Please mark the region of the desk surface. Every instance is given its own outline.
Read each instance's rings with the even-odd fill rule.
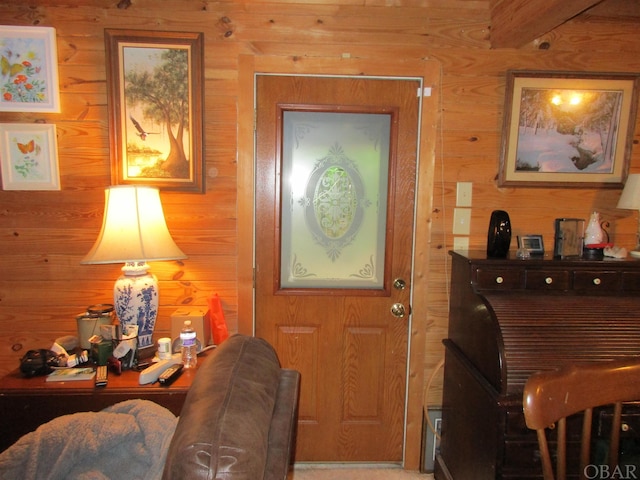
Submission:
[[[113,372],[109,371],[108,376],[108,383],[106,387],[94,387],[95,379],[85,380],[77,380],[61,382],[46,382],[46,376],[40,376],[29,378],[24,377],[18,369],[8,374],[0,380],[0,396],[7,395],[39,395],[43,393],[50,395],[76,394],[80,392],[103,393],[107,394],[116,392],[121,393],[126,392],[130,394],[139,393],[164,392],[168,390],[175,391],[187,391],[197,371],[197,369],[183,369],[183,373],[169,386],[163,386],[158,383],[142,385],[139,384],[139,372],[135,370],[127,370],[118,375]]]

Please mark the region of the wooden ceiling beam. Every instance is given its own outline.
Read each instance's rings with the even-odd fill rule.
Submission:
[[[491,48],[518,48],[546,33],[591,7],[603,0],[496,0],[492,2],[491,13]]]

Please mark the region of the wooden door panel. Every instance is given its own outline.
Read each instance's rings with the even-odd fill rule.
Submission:
[[[319,338],[320,328],[309,325],[303,326],[279,326],[275,346],[282,364],[299,371],[305,378],[305,388],[301,389],[298,415],[300,422],[316,422],[318,406],[318,386]]]
[[[343,412],[343,422],[378,422],[383,409],[384,395],[384,371],[385,333],[382,328],[352,327],[346,327],[345,333],[342,381],[344,398],[342,402]]]
[[[300,461],[321,461],[402,462],[408,333],[408,315],[397,319],[389,312],[393,303],[402,303],[410,309],[411,276],[418,114],[417,81],[377,79],[259,76],[257,85],[256,206],[256,334],[274,344],[282,366],[299,370],[302,376],[296,459]],[[282,105],[342,106],[346,109],[368,108],[398,112],[393,117],[397,134],[392,140],[394,158],[389,173],[384,285],[381,289],[284,289],[279,286],[280,250],[281,143],[279,137]],[[391,288],[394,278],[402,278],[408,283],[404,290]]]

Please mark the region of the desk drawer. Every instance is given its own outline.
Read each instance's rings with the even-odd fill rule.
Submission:
[[[634,402],[623,405],[621,429],[621,438],[631,438],[640,439],[640,403]],[[599,409],[594,416],[597,418],[597,436],[607,440],[610,437],[613,420],[613,407],[610,406]],[[640,445],[636,448],[640,448]]]
[[[570,289],[571,285],[571,275],[569,270],[528,270],[526,273],[526,288],[529,290],[547,290],[560,291]]]
[[[618,272],[612,271],[601,271],[579,270],[574,272],[574,289],[577,290],[587,291],[594,294],[601,293],[605,294],[614,292],[620,290],[622,281]]]
[[[483,290],[505,290],[520,289],[524,288],[525,269],[509,269],[487,268],[478,267],[475,273],[476,281],[476,288]]]

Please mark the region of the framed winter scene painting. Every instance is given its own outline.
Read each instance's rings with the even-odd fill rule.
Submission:
[[[112,175],[112,184],[145,184],[168,190],[203,193],[204,189],[203,165],[204,161],[203,144],[203,33],[191,33],[105,29],[107,76]]]
[[[627,176],[636,116],[639,74],[550,72],[532,71],[509,71],[507,75],[505,108],[498,182],[499,186],[582,187],[604,187],[621,188]]]
[[[35,112],[50,113],[60,112],[58,65],[56,37],[56,30],[51,27],[9,26],[1,25],[0,30],[0,111],[11,112]]]

